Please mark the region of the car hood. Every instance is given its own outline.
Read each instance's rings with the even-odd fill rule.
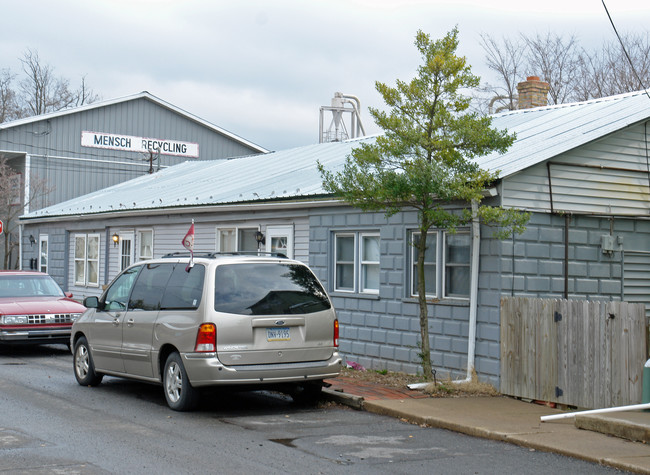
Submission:
[[[43,297],[16,297],[14,298],[0,298],[0,314],[9,315],[41,314],[83,313],[86,309],[84,306],[77,302],[67,298]]]

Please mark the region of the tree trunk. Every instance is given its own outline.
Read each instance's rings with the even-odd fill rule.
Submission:
[[[421,360],[423,372],[423,376],[429,381],[432,377],[432,370],[431,353],[429,339],[428,310],[427,303],[425,279],[425,271],[424,267],[427,237],[429,226],[424,226],[420,228],[420,238],[417,244],[418,257],[417,262],[418,288],[419,318],[420,326],[421,348]]]

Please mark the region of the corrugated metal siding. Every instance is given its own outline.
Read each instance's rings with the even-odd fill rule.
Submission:
[[[554,211],[560,211],[584,214],[597,214],[631,216],[650,216],[650,187],[645,138],[643,126],[635,126],[555,157],[551,160],[550,170]],[[503,205],[507,207],[516,207],[532,210],[550,212],[551,206],[547,164],[541,163],[503,180]]]
[[[81,131],[87,131],[129,135],[199,143],[199,160],[226,158],[255,154],[260,150],[219,131],[187,116],[182,115],[147,96],[94,108],[81,108],[78,112],[48,115],[41,120],[34,118],[0,125],[0,150],[23,152],[29,155],[33,174],[46,180],[51,191],[45,200],[41,199],[31,205],[31,210],[56,203],[147,174],[149,169],[148,158],[139,153],[86,147],[81,147]],[[182,163],[189,158],[166,155],[160,155],[159,162],[154,162],[154,169]]]
[[[646,317],[650,317],[650,251],[625,251],[624,258],[624,293],[623,300],[635,303],[641,303],[645,304],[646,312]]]
[[[505,154],[494,153],[476,160],[482,168],[501,172],[500,176],[505,177],[584,145],[612,133],[647,120],[650,114],[650,102],[644,91],[596,99],[582,103],[564,104],[509,112],[493,116],[492,126],[498,129],[506,129],[517,136],[517,140]]]

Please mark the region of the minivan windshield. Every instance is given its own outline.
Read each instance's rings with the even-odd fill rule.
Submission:
[[[258,263],[228,264],[217,266],[215,278],[215,310],[219,312],[248,315],[308,314],[332,308],[329,300],[320,283],[306,266],[300,264],[259,262]]]

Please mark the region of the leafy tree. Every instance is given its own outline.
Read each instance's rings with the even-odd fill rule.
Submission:
[[[419,30],[414,43],[422,57],[422,65],[418,68],[416,77],[409,82],[397,81],[395,88],[376,81],[376,88],[391,111],[385,112],[372,108],[369,112],[385,133],[370,144],[363,144],[348,156],[341,171],[331,172],[318,163],[325,190],[344,198],[350,204],[364,210],[384,210],[388,217],[404,209],[417,209],[419,236],[425,237],[430,230],[436,228],[453,232],[458,228],[480,218],[502,227],[502,233],[514,231],[521,232],[529,217],[526,213],[481,205],[485,188],[497,178],[497,173],[482,170],[473,159],[494,151],[505,152],[515,139],[513,135],[491,128],[491,119],[468,110],[470,99],[461,94],[461,90],[475,88],[479,85],[479,78],[473,75],[464,57],[456,56],[459,31],[455,28],[440,40],[432,41],[428,35]],[[424,376],[430,378],[432,374],[429,338],[424,259],[428,240],[421,238],[412,243],[417,253],[417,275],[422,365]],[[454,211],[449,205],[462,204],[461,209]]]

